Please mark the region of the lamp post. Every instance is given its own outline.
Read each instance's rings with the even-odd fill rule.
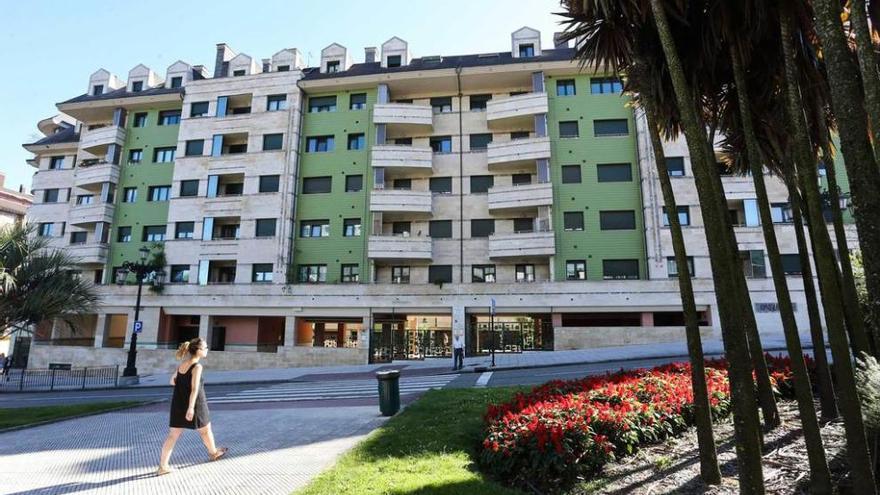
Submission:
[[[153,265],[146,262],[147,257],[151,251],[145,246],[139,249],[140,260],[137,262],[126,261],[116,273],[116,283],[121,286],[125,284],[125,280],[130,272],[134,274],[138,284],[137,296],[134,317],[135,322],[139,322],[139,315],[143,283],[147,276],[153,274],[153,284],[160,285],[164,282],[165,273],[160,266]],[[123,377],[137,377],[136,359],[138,332],[134,332],[134,325],[127,359],[127,363],[123,373]]]

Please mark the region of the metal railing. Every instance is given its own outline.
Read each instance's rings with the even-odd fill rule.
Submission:
[[[41,391],[64,390],[79,390],[116,387],[118,385],[119,365],[114,366],[90,367],[63,369],[9,369],[6,375],[0,375],[0,392]]]

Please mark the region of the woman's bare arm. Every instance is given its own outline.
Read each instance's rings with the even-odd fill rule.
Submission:
[[[199,364],[195,364],[192,375],[192,383],[187,414],[187,420],[191,422],[195,404],[199,391],[199,386],[202,370],[202,366]]]

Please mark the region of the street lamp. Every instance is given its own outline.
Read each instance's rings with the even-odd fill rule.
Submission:
[[[122,266],[116,273],[116,283],[121,286],[125,284],[125,281],[129,273],[133,273],[138,283],[138,287],[134,318],[135,323],[139,321],[139,313],[141,302],[142,289],[144,280],[150,275],[152,275],[153,284],[160,287],[164,281],[165,273],[160,266],[149,264],[146,261],[150,251],[146,246],[139,248],[140,260],[136,263],[128,261],[124,262]],[[126,366],[123,372],[123,377],[137,377],[136,358],[138,333],[133,331]]]

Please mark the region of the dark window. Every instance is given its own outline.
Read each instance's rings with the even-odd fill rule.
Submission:
[[[258,192],[262,193],[279,192],[279,175],[264,175],[259,177],[259,187]]]
[[[353,218],[351,219],[344,219],[343,224],[343,237],[357,237],[361,236],[361,218]]]
[[[311,177],[303,179],[303,194],[330,193],[331,189],[332,178],[328,176],[324,177]]]
[[[597,164],[597,172],[598,182],[632,182],[632,166],[628,163],[620,163],[618,164]]]
[[[535,223],[534,218],[514,218],[513,221],[514,229],[514,233],[526,233],[533,232]]]
[[[566,280],[586,280],[587,276],[586,271],[586,260],[570,260],[566,262]]]
[[[431,192],[441,194],[452,194],[452,177],[433,177],[429,179],[429,188]]]
[[[361,150],[365,148],[365,137],[364,133],[357,133],[353,134],[348,134],[348,150]]]
[[[397,145],[404,145],[411,146],[412,144],[412,138],[398,138],[394,139],[394,144]]]
[[[171,265],[171,272],[170,283],[189,283],[189,277],[190,265]]]
[[[129,164],[137,164],[141,162],[143,158],[143,149],[133,149],[129,151],[129,158],[128,160]]]
[[[471,219],[471,238],[483,237],[487,237],[493,234],[495,230],[494,219]]]
[[[38,229],[38,235],[42,237],[48,237],[53,235],[53,223],[40,223]]]
[[[325,96],[321,97],[309,97],[309,105],[308,109],[309,113],[330,112],[336,111],[336,96]]]
[[[86,243],[87,239],[87,232],[71,232],[70,239],[70,244],[82,244]]]
[[[46,189],[43,193],[43,203],[57,203],[59,200],[59,189]]]
[[[194,222],[188,221],[190,222],[177,222],[175,225],[175,239],[192,239],[194,234]]]
[[[433,265],[429,267],[429,283],[452,283],[452,265]]]
[[[429,236],[433,238],[452,238],[452,220],[432,220],[429,224]]]
[[[564,165],[561,167],[562,171],[562,183],[581,183],[581,169],[580,165]]]
[[[675,257],[667,257],[667,269],[669,278],[674,278],[678,277],[678,273],[677,264]],[[687,267],[690,278],[695,278],[694,261],[692,256],[687,256]]]
[[[339,72],[340,68],[340,62],[338,61],[328,61],[326,64],[326,72],[329,73],[335,73]]]
[[[516,282],[533,282],[535,279],[535,268],[533,264],[520,264],[515,266],[515,278]]]
[[[487,133],[483,134],[471,134],[469,137],[471,150],[484,150],[487,148],[488,144],[492,142],[493,137],[491,133]]]
[[[787,203],[771,203],[771,217],[773,223],[793,223],[794,221],[791,205]]]
[[[185,146],[185,156],[199,156],[203,155],[204,149],[204,140],[187,140]]]
[[[326,276],[327,274],[326,265],[299,265],[299,281],[302,283],[321,283],[326,282]]]
[[[621,81],[615,77],[601,77],[597,78],[591,78],[591,94],[622,94],[623,88]]]
[[[690,222],[689,207],[687,206],[677,206],[678,218],[681,226],[689,226]],[[663,226],[669,226],[669,219],[667,213],[666,207],[663,207],[662,213],[663,215]]]
[[[183,78],[179,76],[175,77],[171,77],[171,88],[178,88],[182,87]]]
[[[619,136],[624,136],[628,135],[628,121],[625,119],[607,119],[605,120],[594,120],[594,136],[598,137]]]
[[[528,57],[534,57],[534,44],[520,44],[519,47],[519,57],[525,58]]]
[[[260,263],[252,265],[252,282],[257,283],[265,283],[273,281],[273,265],[270,263]]]
[[[255,237],[274,237],[276,233],[276,218],[270,218],[268,219],[257,219],[255,223]]]
[[[471,95],[469,98],[471,111],[485,111],[487,106],[487,102],[491,100],[492,96],[489,94],[485,94],[481,95]]]
[[[283,134],[264,134],[263,137],[263,151],[281,150],[283,146]]]
[[[634,211],[629,210],[627,211],[600,211],[600,230],[632,230],[636,228],[635,215]]]
[[[435,98],[431,98],[430,101],[433,113],[447,113],[452,112],[452,97],[437,97]]]
[[[307,138],[307,152],[329,152],[334,150],[334,136],[314,136]]]
[[[388,68],[391,68],[400,67],[402,63],[402,60],[400,55],[389,55],[386,60],[387,62],[386,64]]]
[[[341,267],[342,274],[341,281],[343,283],[355,283],[359,282],[359,264],[342,264]]]
[[[496,272],[495,265],[472,265],[472,283],[494,283],[496,280]]]
[[[358,110],[366,108],[366,93],[359,93],[355,94],[350,94],[350,104],[349,106],[350,110]]]
[[[470,176],[470,193],[485,193],[493,186],[494,182],[493,176],[489,175],[483,175],[479,176]]]
[[[639,273],[639,262],[635,259],[625,259],[623,260],[603,260],[603,278],[607,280],[612,279],[616,279],[627,280],[634,279],[636,280],[640,278]]]
[[[523,185],[527,185],[531,184],[531,174],[527,173],[521,173],[517,174],[512,174],[512,185],[517,186]]]
[[[313,237],[330,237],[330,227],[329,220],[303,220],[300,225],[300,237],[306,238]]]
[[[148,190],[148,201],[168,201],[170,194],[170,186],[150,186]]]
[[[290,70],[290,66],[288,65],[280,65],[277,67],[277,71],[280,72],[286,72]]]
[[[285,110],[287,107],[287,103],[286,95],[269,95],[267,98],[267,111],[276,111]]]
[[[668,171],[670,177],[680,177],[685,176],[685,168],[684,161],[683,157],[666,157],[665,161]]]
[[[54,156],[50,158],[49,168],[50,170],[63,169],[64,157],[62,156]]]
[[[143,81],[136,81],[132,83],[132,92],[141,92],[143,89]]]
[[[209,114],[208,113],[209,104],[206,100],[205,102],[193,102],[190,109],[191,111],[191,117],[201,117]]]
[[[568,79],[564,80],[557,80],[556,84],[557,96],[573,96],[576,94],[575,83],[574,79]]]
[[[579,211],[574,212],[564,212],[564,231],[584,231],[584,221],[583,212]]]
[[[136,202],[137,196],[137,187],[127,187],[123,189],[123,193],[122,202],[127,203],[132,203]]]
[[[529,131],[516,131],[510,133],[510,139],[513,140],[522,139],[526,139],[530,137],[530,135]]]
[[[395,190],[411,190],[411,179],[407,178],[402,179],[394,179],[392,183],[392,188]]]
[[[132,229],[129,225],[124,227],[118,227],[117,232],[117,242],[123,243],[127,243],[131,241],[131,237]]]
[[[91,204],[93,203],[94,195],[90,194],[86,194],[88,195],[77,195],[76,200],[76,204],[79,205],[86,205]]]
[[[752,250],[750,251],[740,251],[739,253],[743,268],[744,273],[747,278],[766,278],[766,266],[763,250]]]
[[[345,192],[357,192],[362,190],[363,186],[363,179],[362,175],[347,175],[345,178]]]
[[[398,221],[392,223],[392,233],[395,235],[400,235],[409,234],[411,231],[411,222],[405,221]]]
[[[172,147],[164,147],[160,148],[154,148],[154,154],[153,161],[156,163],[169,163],[174,161],[175,157],[176,148]]]
[[[575,138],[579,137],[579,130],[577,121],[564,121],[559,123],[559,128],[560,138]]]
[[[452,153],[452,141],[450,136],[441,136],[439,137],[430,137],[430,145],[434,153]]]
[[[180,197],[193,197],[198,195],[199,180],[184,180],[180,182]]]
[[[103,85],[94,85],[93,88],[92,95],[101,95],[103,92]]]
[[[392,278],[391,282],[394,284],[410,284],[410,267],[406,266],[392,266]]]
[[[783,268],[783,272],[787,275],[800,275],[802,272],[801,263],[801,259],[799,254],[781,254],[781,259]]]
[[[165,240],[166,230],[166,225],[160,225],[158,226],[144,226],[143,230],[142,239],[143,242],[159,242]]]
[[[159,111],[158,125],[178,125],[180,122],[181,114],[181,110],[170,110],[166,111]]]
[[[238,69],[240,70],[235,70],[233,71],[233,75],[234,77],[238,77],[245,76],[246,74],[246,70],[242,69]]]
[[[140,112],[133,115],[133,127],[145,127],[147,120],[147,112]]]

